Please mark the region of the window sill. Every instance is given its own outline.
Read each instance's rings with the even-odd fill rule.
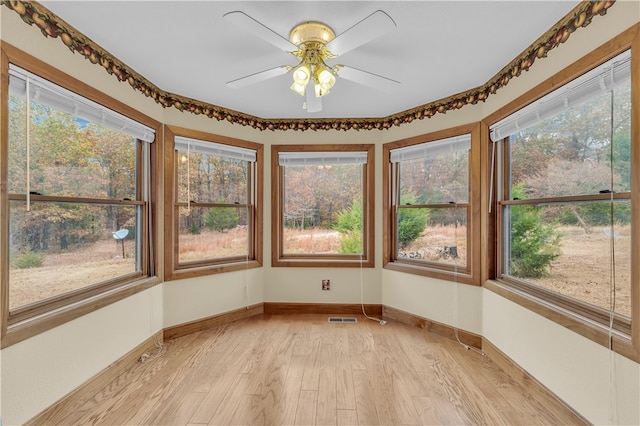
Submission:
[[[165,281],[169,281],[211,275],[257,268],[262,267],[262,262],[255,260],[251,260],[247,261],[238,262],[212,265],[204,265],[189,267],[183,267],[183,268],[165,272]]]
[[[102,308],[140,292],[148,289],[160,283],[160,279],[156,277],[144,277],[117,287],[89,298],[55,309],[43,314],[22,320],[7,326],[6,333],[2,336],[1,347],[3,349],[82,316]]]
[[[465,271],[452,271],[445,269],[440,269],[419,265],[397,262],[389,262],[384,265],[384,269],[407,273],[417,275],[439,279],[465,284],[474,285],[479,285],[479,279],[470,274]]]
[[[372,268],[375,266],[373,261],[365,259],[359,260],[361,259],[323,259],[313,258],[315,259],[307,258],[281,258],[272,260],[272,267],[300,267],[323,268]]]
[[[573,312],[555,305],[551,302],[539,298],[498,281],[489,280],[482,284],[484,288],[509,300],[594,342],[609,349],[609,328],[597,322]],[[611,346],[613,351],[636,362],[640,362],[640,352],[634,345],[631,336],[614,330],[611,336]]]

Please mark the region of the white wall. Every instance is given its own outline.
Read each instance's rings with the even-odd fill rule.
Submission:
[[[488,340],[591,422],[595,424],[640,424],[640,365],[605,348],[561,326],[490,291],[483,291],[483,318],[484,324],[483,335]]]
[[[607,407],[615,406],[619,423],[640,423],[639,401],[640,371],[638,364],[616,355],[612,357],[605,349],[515,304],[481,288],[381,269],[382,226],[381,179],[380,171],[382,143],[479,120],[631,25],[640,21],[640,1],[619,1],[605,17],[596,18],[587,30],[577,32],[562,46],[484,103],[384,131],[263,132],[170,109],[165,110],[78,55],[72,53],[58,40],[44,38],[38,29],[24,24],[14,12],[0,6],[0,38],[76,77],[164,123],[265,143],[264,267],[212,276],[167,282],[0,351],[1,397],[0,413],[5,424],[22,423],[35,415],[161,329],[261,302],[358,303],[363,286],[365,303],[381,303],[433,320],[483,335],[524,368],[595,423],[608,423],[615,418]],[[376,267],[363,269],[271,268],[270,211],[270,145],[294,143],[376,143],[376,255]],[[326,277],[332,280],[332,291],[322,293],[319,282]],[[614,380],[610,381],[608,363],[613,358]],[[161,216],[157,228],[164,229]]]
[[[155,333],[162,330],[162,288],[157,286],[16,344],[2,350],[3,421],[5,425],[22,424],[98,373]]]
[[[474,286],[393,271],[383,270],[383,301],[384,305],[405,311],[424,318],[481,335],[483,330],[482,317],[482,288]]]
[[[263,302],[264,298],[262,268],[257,268],[221,274],[171,281],[163,283],[164,297],[164,324],[165,328],[205,318]]]

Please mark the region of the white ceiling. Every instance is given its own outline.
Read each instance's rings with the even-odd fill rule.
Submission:
[[[578,4],[579,0],[545,1],[498,1],[288,1],[41,1],[43,5],[163,90],[262,118],[371,118],[384,117],[480,86],[486,82]],[[291,28],[302,22],[313,20],[327,23],[338,35],[376,10],[383,10],[395,21],[397,29],[328,62],[331,66],[340,63],[371,72],[402,82],[396,91],[387,93],[339,78],[330,94],[322,98],[323,111],[309,114],[302,108],[303,98],[290,90],[291,76],[286,74],[240,89],[228,88],[225,82],[279,65],[296,65],[298,59],[222,18],[224,14],[236,10],[243,11],[287,39]]]

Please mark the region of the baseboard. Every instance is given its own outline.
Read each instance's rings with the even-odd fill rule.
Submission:
[[[202,331],[216,326],[247,318],[253,316],[263,314],[264,310],[263,303],[257,304],[219,314],[174,326],[165,328],[163,334],[164,340],[169,340],[196,332]]]
[[[383,306],[382,313],[383,317],[395,320],[405,324],[419,328],[450,339],[457,340],[458,337],[462,343],[475,348],[480,349],[482,345],[482,336],[460,329],[456,329],[448,325],[440,323],[391,307]]]
[[[264,314],[325,314],[348,315],[356,315],[364,313],[362,304],[327,304],[305,303],[284,303],[264,302]],[[382,315],[382,305],[376,304],[365,304],[364,308],[367,315]]]
[[[117,360],[107,366],[100,372],[63,397],[27,422],[24,425],[37,424],[57,424],[55,418],[57,411],[65,401],[70,400],[77,394],[89,395],[93,395],[103,388],[126,369],[139,360],[142,355],[155,349],[156,347],[156,342],[161,342],[162,336],[162,331],[159,332],[147,339]],[[67,406],[64,416],[68,414],[68,408]]]
[[[489,341],[485,337],[482,340],[482,350],[487,356],[491,360],[511,377],[516,382],[522,386],[539,402],[543,405],[550,408],[554,413],[563,413],[564,417],[558,419],[558,424],[581,424],[590,425],[591,423],[534,377]]]

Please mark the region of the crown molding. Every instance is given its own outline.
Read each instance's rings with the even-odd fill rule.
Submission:
[[[301,131],[314,130],[383,130],[420,120],[482,102],[533,66],[536,61],[546,57],[549,52],[565,42],[576,30],[587,27],[595,16],[605,15],[608,9],[615,4],[615,0],[595,0],[583,1],[501,70],[486,83],[476,88],[385,117],[377,118],[292,119],[265,119],[165,91],[148,80],[42,5],[35,1],[9,0],[1,0],[2,4],[17,13],[26,24],[36,26],[45,37],[58,38],[73,53],[78,53],[95,65],[99,66],[122,82],[126,82],[136,91],[150,97],[164,108],[174,108],[197,115],[204,115],[210,118],[260,130],[284,131],[289,130]]]

